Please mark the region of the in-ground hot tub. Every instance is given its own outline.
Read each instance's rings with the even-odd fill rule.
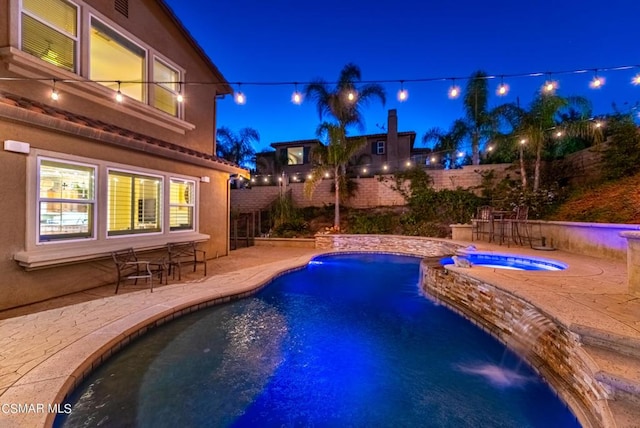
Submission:
[[[556,260],[523,255],[511,254],[490,253],[469,251],[463,252],[455,256],[442,258],[440,262],[443,265],[457,265],[463,267],[474,267],[472,266],[516,270],[536,270],[557,271],[566,269],[569,266],[564,263]]]

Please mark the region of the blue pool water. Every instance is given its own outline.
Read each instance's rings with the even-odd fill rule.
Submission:
[[[252,297],[185,316],[154,330],[118,353],[94,372],[68,400],[74,407],[68,418],[56,420],[56,426],[161,427],[462,427],[579,427],[578,422],[546,384],[499,342],[453,312],[421,295],[418,288],[419,258],[386,255],[358,254],[320,257],[303,269],[280,277]]]
[[[550,259],[509,254],[484,253],[474,252],[460,255],[459,257],[471,263],[471,266],[478,266],[502,269],[521,270],[539,270],[555,271],[567,269],[567,265],[559,261]],[[446,257],[441,260],[441,264],[446,265],[454,264],[452,257]]]

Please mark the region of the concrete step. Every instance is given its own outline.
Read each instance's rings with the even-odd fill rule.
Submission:
[[[597,346],[585,345],[584,348],[600,369],[595,375],[596,380],[610,386],[615,392],[616,399],[619,396],[636,402],[636,406],[640,409],[640,359],[620,353],[614,350],[605,349]]]
[[[570,328],[571,331],[579,335],[583,344],[608,350],[614,351],[620,354],[626,355],[640,360],[640,338],[619,335],[590,327],[573,324]]]

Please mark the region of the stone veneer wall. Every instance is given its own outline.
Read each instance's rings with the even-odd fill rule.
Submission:
[[[541,320],[549,327],[522,356],[528,360],[554,388],[571,408],[584,426],[615,426],[607,402],[612,393],[606,386],[595,380],[597,368],[581,346],[579,336],[524,300],[512,294],[456,271],[442,268],[439,263],[422,261],[420,282],[422,289],[429,295],[460,313],[509,346],[524,349],[516,336],[524,334],[526,330],[517,326],[525,316],[535,310],[537,322]]]
[[[457,249],[462,248],[462,246],[445,240],[431,239],[416,237],[393,235],[344,235],[328,234],[326,235],[316,235],[315,239],[316,243],[316,249],[325,250],[354,251],[367,251],[409,254],[426,257],[432,257],[449,255],[454,254]]]

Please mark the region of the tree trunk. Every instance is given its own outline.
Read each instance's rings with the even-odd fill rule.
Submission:
[[[535,192],[539,189],[540,173],[541,161],[542,141],[540,141],[537,146],[536,151],[536,156],[534,172],[534,176],[533,191]]]
[[[473,135],[472,140],[472,164],[475,165],[479,165],[480,161],[479,150],[479,138],[478,131],[476,130]]]
[[[524,157],[523,155],[524,149],[521,143],[520,147],[520,151],[519,152],[520,156],[519,161],[520,159],[520,168],[522,187],[523,190],[526,190],[527,186],[527,181],[526,170],[524,162]]]
[[[335,199],[334,222],[334,228],[336,231],[340,231],[340,214],[339,210],[340,196],[340,189],[339,172],[340,168],[336,167],[334,172],[335,178]]]

